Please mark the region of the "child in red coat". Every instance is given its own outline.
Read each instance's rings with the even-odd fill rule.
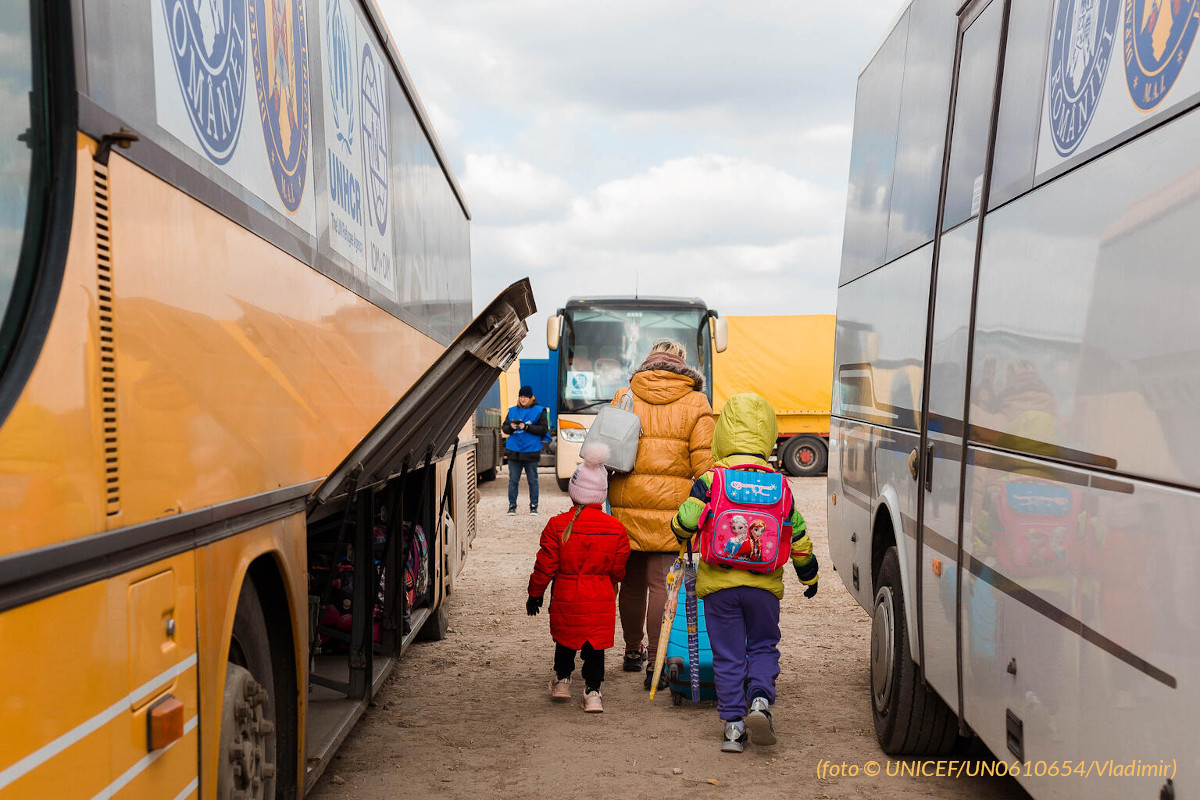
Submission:
[[[532,616],[539,612],[549,583],[554,583],[549,611],[551,634],[555,642],[554,672],[548,687],[553,700],[570,699],[570,678],[574,670],[576,652],[580,653],[583,663],[581,672],[585,683],[584,710],[591,713],[603,712],[600,686],[604,677],[604,651],[614,645],[616,585],[623,580],[630,551],[626,529],[620,522],[602,510],[607,494],[606,447],[591,445],[582,453],[584,460],[572,476],[568,492],[575,507],[550,519],[541,535],[540,547],[528,587],[527,613]]]

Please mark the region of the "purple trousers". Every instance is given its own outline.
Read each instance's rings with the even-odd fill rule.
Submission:
[[[738,586],[719,590],[704,597],[704,613],[713,655],[713,664],[719,716],[725,722],[742,719],[748,713],[749,699],[761,693],[772,705],[775,700],[775,681],[780,672],[778,644],[780,637],[779,621],[780,601],[774,594],[764,589],[744,586]]]

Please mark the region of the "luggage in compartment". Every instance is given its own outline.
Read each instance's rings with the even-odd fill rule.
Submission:
[[[686,616],[683,612],[685,601],[685,587],[680,583],[678,601],[680,610],[676,615],[673,622],[664,663],[673,703],[678,706],[686,699],[691,700],[691,674],[688,659],[688,640]],[[702,599],[697,599],[698,617],[700,689],[700,700],[716,701],[711,643],[707,631]]]

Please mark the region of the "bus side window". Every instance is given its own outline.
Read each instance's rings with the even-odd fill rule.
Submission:
[[[1046,61],[1049,49],[1052,4],[1037,0],[1012,0],[1004,72],[1000,91],[1001,95],[989,204],[989,208],[995,208],[1032,188],[1046,75]]]
[[[916,0],[912,6],[905,62],[888,230],[886,261],[891,261],[932,240],[935,229],[957,29],[956,9],[961,0]]]
[[[905,11],[902,20],[887,38],[859,79],[856,98],[854,128],[844,233],[844,245],[839,285],[845,284],[885,263],[891,191],[896,153],[896,136],[900,114],[900,100],[910,11]]]
[[[994,94],[1003,5],[993,2],[970,26],[963,35],[951,141],[950,161],[945,193],[943,231],[947,231],[979,213],[979,208]]]

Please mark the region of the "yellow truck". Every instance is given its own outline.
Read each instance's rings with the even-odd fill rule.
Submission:
[[[775,455],[784,469],[793,476],[814,476],[824,473],[827,463],[834,353],[835,314],[822,315],[725,316],[728,332],[727,348],[713,357],[713,409],[719,415],[728,397],[743,392],[755,392],[766,398],[776,410],[779,434]]]

